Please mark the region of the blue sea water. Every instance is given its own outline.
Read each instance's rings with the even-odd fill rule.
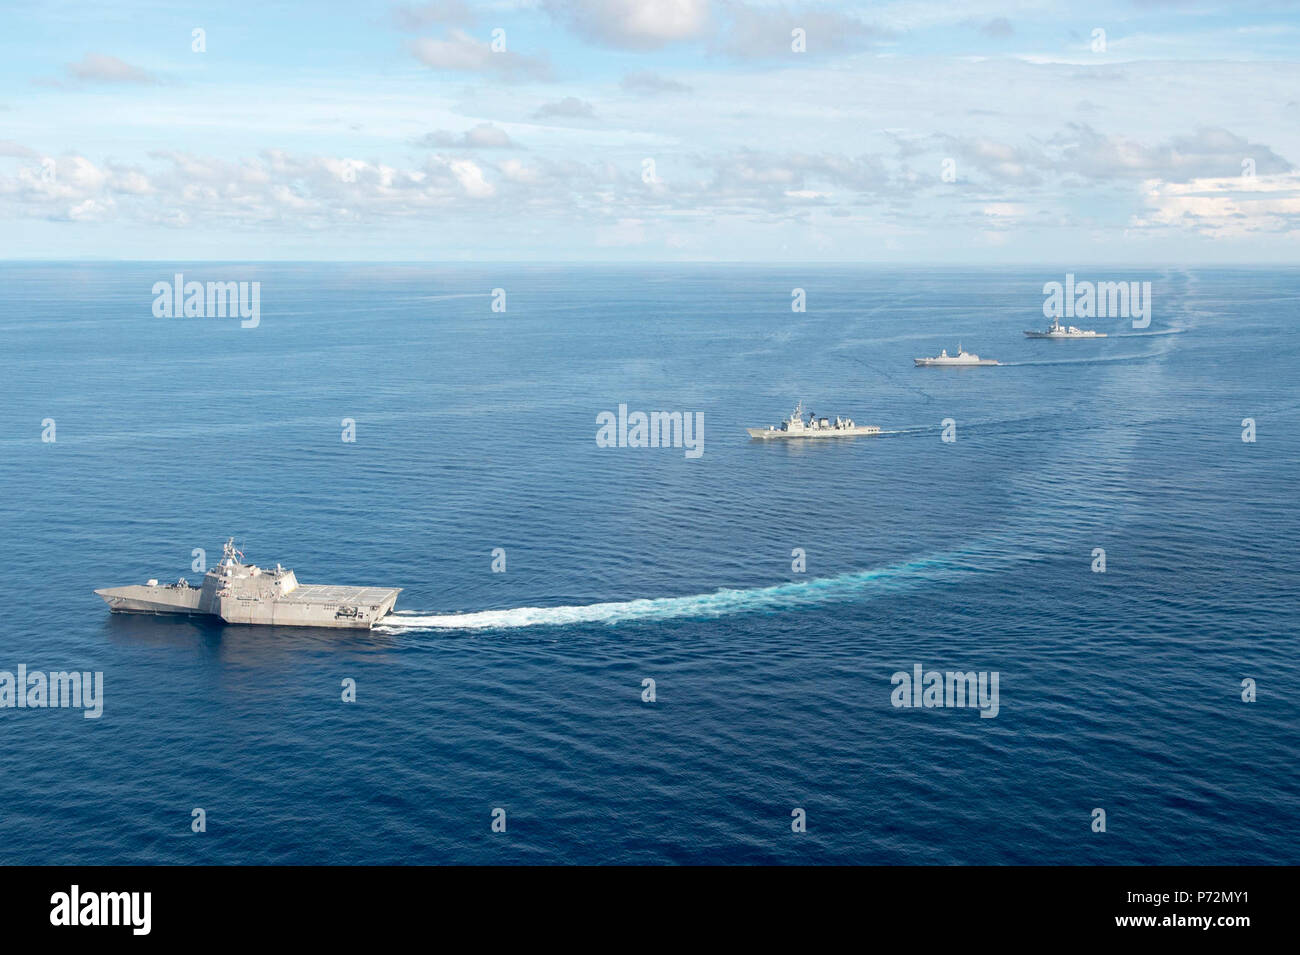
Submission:
[[[1298,271],[1111,270],[1078,277],[1153,281],[1153,322],[1139,334],[1123,319],[1079,320],[1112,336],[1095,342],[1027,341],[1021,330],[1044,325],[1042,283],[1065,278],[1057,269],[959,270],[706,266],[0,264],[0,542],[1,669],[103,671],[104,716],[54,709],[0,709],[0,863],[1032,863],[1211,864],[1300,862],[1297,612]],[[213,558],[231,534],[254,562],[294,566],[301,581],[404,587],[391,625],[366,633],[222,626],[186,620],[109,615],[94,588],[189,575],[194,547]],[[190,280],[261,282],[261,321],[153,317],[153,285],[180,271]],[[705,452],[596,446],[596,415],[618,407],[703,413]],[[1000,710],[894,708],[892,673],[925,669],[999,672]],[[743,428],[778,422],[801,397],[816,411],[880,425],[888,435],[814,444],[749,441]],[[911,358],[961,344],[1006,366],[963,370],[913,369]],[[807,833],[791,832],[792,809],[807,811]],[[790,311],[794,287],[806,289],[807,312]],[[505,548],[506,573],[492,573],[492,549]],[[491,832],[493,809],[506,809],[506,832]],[[506,312],[491,310],[493,288],[506,289]],[[343,680],[356,680],[356,703],[341,701]],[[657,702],[642,702],[642,680],[654,679]],[[1256,680],[1258,701],[1242,702],[1245,678]],[[1093,809],[1106,810],[1106,832],[1092,832]],[[356,442],[341,440],[343,418],[355,420]],[[806,573],[792,571],[793,549],[806,551]],[[200,806],[208,831],[190,831]]]

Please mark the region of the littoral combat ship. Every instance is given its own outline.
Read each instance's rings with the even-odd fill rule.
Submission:
[[[843,436],[863,436],[880,434],[879,426],[857,426],[852,419],[836,417],[833,422],[827,417],[819,418],[811,413],[807,422],[803,421],[804,409],[801,401],[789,418],[777,426],[770,426],[766,428],[750,428],[746,429],[750,436],[757,439],[790,438],[821,438]]]
[[[224,546],[221,564],[207,571],[199,587],[182,578],[175,584],[160,585],[155,579],[145,584],[95,590],[115,613],[169,614],[214,616],[229,624],[245,624],[367,629],[391,612],[401,589],[299,584],[293,570],[277,566],[272,570],[243,563],[244,554],[236,548],[232,537]]]

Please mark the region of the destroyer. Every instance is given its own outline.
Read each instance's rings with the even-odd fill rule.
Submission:
[[[978,366],[995,366],[1001,363],[992,359],[982,359],[977,355],[965,352],[959,343],[957,356],[949,356],[945,349],[941,351],[940,356],[919,358],[914,359],[915,365],[919,367],[942,366],[973,367]]]
[[[226,623],[366,629],[391,612],[401,589],[326,585],[299,585],[293,570],[277,566],[272,570],[243,563],[244,554],[235,547],[233,537],[224,545],[221,563],[207,572],[198,587],[181,578],[177,583],[161,585],[154,579],[145,584],[95,590],[115,613],[170,614],[218,617]]]
[[[1106,333],[1101,333],[1091,330],[1083,330],[1073,326],[1062,326],[1057,318],[1053,318],[1051,325],[1044,331],[1025,330],[1024,334],[1029,338],[1044,339],[1063,339],[1096,338],[1107,337]]]
[[[827,437],[875,435],[880,433],[879,426],[859,426],[851,419],[836,417],[833,421],[826,417],[818,417],[810,413],[809,419],[805,422],[803,405],[801,401],[789,417],[778,426],[770,426],[766,428],[747,428],[751,437],[759,439],[784,438],[823,438]]]

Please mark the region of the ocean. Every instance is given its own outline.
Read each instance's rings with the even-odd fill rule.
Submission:
[[[102,716],[89,720],[77,708],[0,708],[0,862],[7,864],[753,864],[1294,864],[1300,861],[1297,591],[1300,342],[1292,332],[1300,271],[1259,269],[1077,270],[1079,279],[1152,282],[1151,326],[1112,317],[1068,320],[1110,334],[1097,341],[1031,341],[1022,330],[1045,327],[1043,283],[1064,280],[1064,269],[912,269],[702,265],[620,266],[0,263],[4,369],[0,406],[1,670],[103,672]],[[189,619],[110,615],[94,588],[189,577],[232,536],[253,563],[293,566],[300,581],[403,587],[395,615],[371,632],[226,626]],[[260,282],[260,319],[154,316],[155,284],[185,280]],[[702,448],[598,446],[597,416],[620,408],[700,415]],[[894,673],[933,670],[998,674],[999,708],[895,706]],[[779,423],[800,399],[815,412],[881,426],[881,436],[804,443],[750,440],[744,428]],[[911,359],[960,344],[1002,367],[918,370]]]

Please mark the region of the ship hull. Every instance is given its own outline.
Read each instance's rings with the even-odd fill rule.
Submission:
[[[288,595],[270,600],[247,600],[236,597],[218,598],[217,613],[227,623],[256,625],[318,627],[345,629],[368,629],[392,611],[401,589],[377,588],[363,588],[321,585],[301,585]]]
[[[815,439],[847,437],[861,437],[879,435],[879,428],[829,429],[819,430],[797,433],[748,427],[747,432],[753,438],[763,440],[779,439],[788,440]]]
[[[999,366],[1001,363],[995,360],[982,360],[967,362],[959,362],[945,361],[930,359],[914,359],[916,367],[950,367],[955,368],[976,367]]]
[[[1107,337],[1106,333],[1100,333],[1089,335],[1052,334],[1046,332],[1024,331],[1025,336],[1032,339],[1063,340],[1072,340],[1102,338]]]
[[[203,615],[207,612],[199,608],[201,591],[195,587],[187,590],[143,585],[124,586],[126,587],[100,589],[95,591],[108,605],[113,613]]]
[[[163,615],[208,616],[229,624],[284,626],[342,629],[369,629],[391,612],[401,590],[389,588],[365,588],[319,585],[302,585],[287,595],[273,599],[253,600],[219,596],[203,588],[180,589],[164,586],[134,585],[95,590],[113,613]]]

